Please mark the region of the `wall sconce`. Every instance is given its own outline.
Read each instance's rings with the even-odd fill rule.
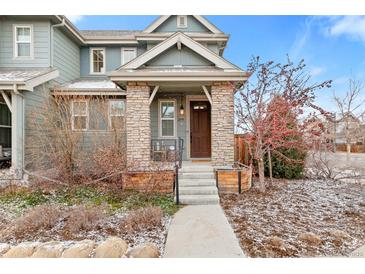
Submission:
[[[182,115],[183,117],[184,113],[184,107],[182,103],[181,103],[179,111],[180,111],[180,115]]]

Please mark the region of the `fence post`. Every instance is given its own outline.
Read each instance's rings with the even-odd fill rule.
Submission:
[[[218,170],[215,170],[215,174],[216,184],[217,190],[219,188],[218,175]]]
[[[176,174],[175,177],[176,175],[175,180],[175,190],[176,200],[176,204],[179,205],[179,184],[178,180],[179,182],[178,173],[178,165],[176,165],[175,170]]]
[[[238,170],[238,193],[241,194],[241,170]]]

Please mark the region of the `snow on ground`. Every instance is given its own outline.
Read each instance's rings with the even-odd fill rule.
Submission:
[[[240,195],[232,194],[225,194],[221,195],[222,206],[231,223],[243,249],[250,257],[290,257],[335,256],[345,256],[358,247],[365,244],[365,195],[364,184],[355,181],[349,182],[319,181],[302,180],[290,181],[274,181],[274,186],[262,194],[253,189]],[[320,237],[322,241],[319,245],[309,244],[299,239],[299,235],[306,232],[311,232]],[[347,239],[339,239],[333,236],[333,231],[342,231],[351,237]],[[271,241],[274,235],[282,239],[283,245],[273,245]]]

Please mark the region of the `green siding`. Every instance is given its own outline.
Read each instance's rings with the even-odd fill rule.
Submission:
[[[0,23],[0,67],[50,67],[50,22],[45,20],[46,21],[22,20],[17,20],[16,17],[11,19],[3,19]],[[32,59],[14,59],[14,47],[13,40],[14,42],[13,25],[16,24],[33,25],[33,33],[34,49],[33,51],[34,55]]]
[[[177,16],[176,15],[172,16],[171,16],[164,22],[155,30],[152,32],[175,32],[179,31],[184,32],[198,32],[211,33],[211,31],[209,30],[198,21],[192,16],[191,15],[187,16],[187,28],[177,28]]]
[[[53,66],[59,70],[60,75],[58,81],[62,83],[73,80],[80,77],[80,49],[78,45],[69,38],[59,29],[55,27],[53,34]]]

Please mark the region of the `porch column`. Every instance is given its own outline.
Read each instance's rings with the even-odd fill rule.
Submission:
[[[231,166],[234,162],[234,87],[229,83],[213,83],[211,90],[212,101],[211,118],[212,149],[212,162],[214,166]]]
[[[148,168],[150,161],[151,134],[150,115],[150,107],[149,103],[150,89],[146,83],[142,83],[128,83],[126,90],[126,118],[127,140],[127,166],[132,169],[139,169]]]
[[[12,142],[12,168],[14,168],[18,171],[22,172],[23,168],[23,160],[24,150],[23,143],[24,145],[23,139],[24,135],[23,134],[24,121],[23,104],[23,97],[19,94],[14,93],[16,92],[11,92],[12,116],[11,114],[12,126],[11,136]]]

